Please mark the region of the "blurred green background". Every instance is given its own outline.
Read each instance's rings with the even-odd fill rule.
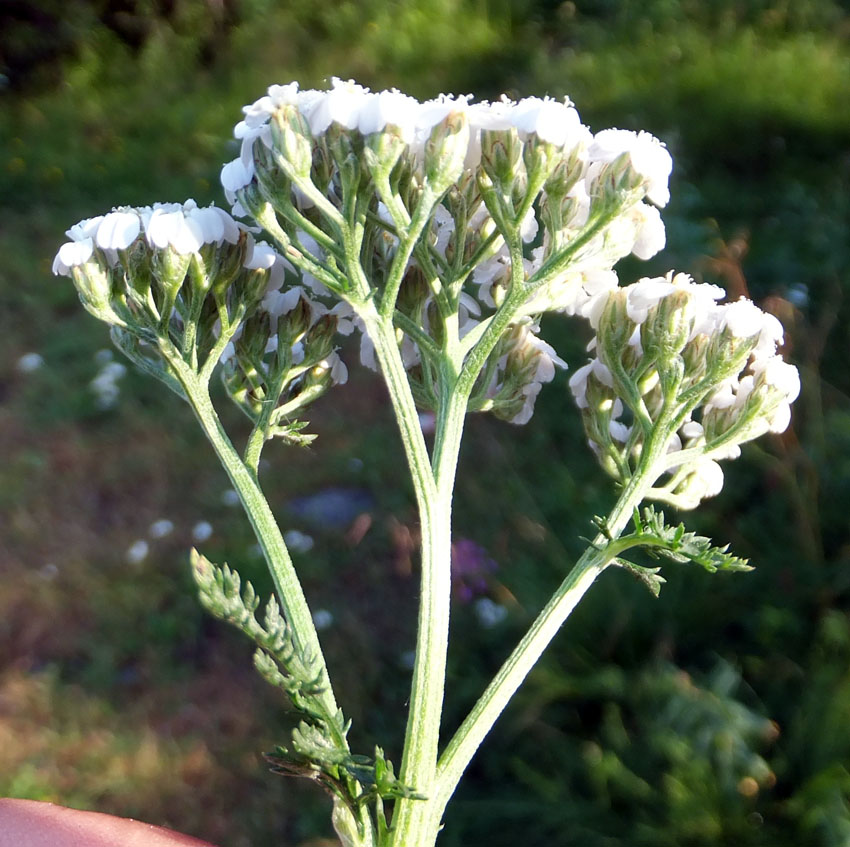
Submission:
[[[110,360],[107,330],[84,313],[69,282],[49,274],[66,227],[116,205],[194,199],[222,204],[218,168],[234,156],[232,125],[269,83],[298,79],[307,87],[335,75],[428,97],[440,92],[570,95],[591,127],[647,128],[667,142],[676,160],[667,222],[669,249],[649,263],[622,267],[624,281],[676,267],[750,297],[779,316],[787,329],[786,355],[801,368],[804,386],[790,431],[751,446],[727,469],[725,491],[686,521],[757,565],[753,574],[717,576],[671,567],[659,601],[621,571],[606,574],[564,629],[479,754],[450,809],[441,844],[548,847],[708,846],[843,847],[850,844],[850,179],[850,3],[846,0],[412,0],[401,2],[324,0],[7,0],[0,14],[0,794],[50,800],[166,824],[223,845],[319,845],[330,836],[327,800],[316,787],[269,775],[258,753],[285,738],[288,718],[282,703],[253,676],[249,645],[202,614],[194,598],[185,553],[195,537],[211,560],[226,560],[268,590],[250,531],[187,408],[152,382]],[[380,743],[399,761],[416,597],[415,513],[383,391],[373,375],[352,367],[352,379],[314,408],[312,450],[267,449],[266,488],[286,530],[297,529],[295,553],[359,751]],[[531,424],[521,429],[483,417],[470,419],[457,496],[455,534],[466,552],[453,611],[447,726],[453,728],[578,554],[592,514],[604,514],[615,495],[585,447],[563,376],[543,392]],[[584,325],[553,315],[544,332],[573,367],[583,363]],[[239,415],[221,402],[229,426],[244,435]]]

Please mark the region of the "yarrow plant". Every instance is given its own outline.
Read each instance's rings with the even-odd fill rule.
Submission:
[[[428,847],[435,843],[447,803],[472,757],[505,706],[584,593],[611,564],[629,569],[657,593],[662,581],[658,568],[640,568],[622,557],[636,548],[713,570],[746,570],[746,562],[667,521],[647,500],[689,510],[721,490],[721,461],[735,459],[745,441],[787,428],[799,384],[797,370],[778,355],[783,333],[779,322],[746,299],[723,303],[724,291],[675,272],[620,288],[614,265],[629,253],[646,260],[665,247],[665,231],[659,210],[668,203],[672,159],[663,144],[647,133],[613,129],[591,133],[569,100],[531,98],[475,103],[468,97],[443,96],[423,103],[397,91],[376,92],[336,78],[328,90],[300,90],[296,83],[271,86],[234,128],[242,152],[222,169],[221,181],[233,214],[192,202],[117,209],[73,226],[54,263],[54,272],[71,277],[87,310],[110,325],[113,341],[132,361],[187,400],[227,472],[256,532],[277,590],[258,616],[260,599],[235,571],[192,552],[192,565],[202,604],[255,641],[254,663],[262,676],[285,693],[302,718],[289,740],[267,756],[276,771],[314,778],[333,796],[333,824],[345,847]],[[296,570],[259,482],[260,457],[267,442],[310,443],[303,414],[312,401],[347,378],[336,338],[359,333],[361,363],[380,372],[387,386],[415,490],[421,525],[421,603],[407,728],[398,773],[379,748],[370,757],[354,753]],[[568,379],[591,448],[618,486],[619,498],[590,544],[447,744],[440,750],[451,588],[451,503],[464,420],[469,412],[489,412],[518,426],[531,420],[537,395],[567,365],[540,335],[540,317],[554,311],[589,321],[596,334],[589,348],[592,358]],[[237,449],[220,423],[208,389],[217,369],[229,396],[254,425],[244,447]],[[432,410],[436,423],[430,451],[420,425],[419,410]]]

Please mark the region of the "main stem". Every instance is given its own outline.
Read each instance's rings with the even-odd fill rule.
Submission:
[[[430,847],[436,840],[441,818],[432,801],[437,795],[437,758],[440,724],[444,695],[448,643],[451,588],[451,508],[456,469],[465,416],[467,396],[455,390],[449,393],[439,410],[432,461],[436,486],[435,510],[428,525],[422,523],[422,595],[420,601],[417,653],[401,779],[406,784],[412,784],[427,800],[398,800],[393,821],[393,847]],[[416,732],[428,732],[428,746],[424,749],[416,740]],[[406,782],[406,774],[424,779],[428,782]],[[416,686],[420,677],[424,684]]]
[[[451,490],[438,489],[405,370],[399,351],[391,317],[380,316],[369,303],[360,312],[373,343],[389,392],[411,473],[419,513],[422,539],[419,620],[416,651],[403,755],[399,775],[400,781],[426,797],[433,793],[436,774],[440,721],[442,711],[449,623],[451,520]],[[420,812],[425,803],[421,800],[401,799],[395,803],[392,843],[398,847],[411,847],[423,843],[418,834],[423,828]]]

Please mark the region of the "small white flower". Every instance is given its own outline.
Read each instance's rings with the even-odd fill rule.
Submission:
[[[118,382],[126,373],[127,369],[123,364],[108,360],[90,383],[90,387],[96,396],[98,406],[102,409],[108,409],[115,405],[120,393]]]
[[[317,609],[313,614],[313,622],[317,631],[323,631],[328,629],[334,624],[334,616],[328,609]]]
[[[468,114],[471,131],[506,131],[512,127],[512,112],[516,104],[503,95],[501,99],[492,103],[486,102],[470,105],[468,109]]]
[[[676,506],[681,509],[695,509],[703,499],[716,495],[722,490],[723,480],[723,471],[715,461],[705,460],[694,465],[688,475],[674,492]]]
[[[593,362],[588,362],[587,364],[577,369],[569,379],[568,384],[579,409],[588,408],[588,403],[586,395],[587,389],[587,381],[592,371]]]
[[[203,520],[196,523],[192,529],[192,537],[195,542],[201,543],[209,539],[213,533],[213,526],[207,521]]]
[[[754,361],[752,368],[755,377],[760,377],[762,382],[781,393],[787,403],[793,402],[799,395],[801,385],[798,368],[786,362],[778,355],[774,355],[767,359]]]
[[[96,242],[101,249],[126,249],[136,238],[139,234],[141,229],[141,223],[138,213],[134,210],[130,211],[116,210],[104,216],[97,229]]]
[[[589,137],[589,133],[581,123],[579,115],[568,99],[562,102],[549,98],[528,97],[518,102],[511,111],[511,122],[523,138],[533,133],[543,141],[562,148],[568,141],[585,140]]]
[[[640,222],[632,252],[638,259],[647,260],[661,251],[666,246],[666,230],[659,211],[656,207],[640,202],[636,207]]]
[[[681,427],[680,433],[683,438],[689,440],[695,439],[701,437],[704,433],[704,429],[701,423],[690,420]]]
[[[785,402],[778,405],[768,421],[768,428],[770,432],[777,434],[781,434],[788,428],[791,418],[791,411],[789,403]]]
[[[628,441],[632,428],[616,420],[612,419],[609,423],[609,433],[612,439],[624,444]]]
[[[455,95],[440,94],[437,98],[421,103],[417,111],[416,123],[418,134],[422,141],[426,140],[432,129],[452,113],[468,113],[470,95],[453,96]]]
[[[640,325],[647,319],[649,311],[677,288],[666,278],[660,277],[658,278],[645,278],[627,287],[627,303],[626,308],[629,319]]]
[[[414,140],[419,103],[415,99],[396,90],[376,92],[364,98],[359,111],[357,128],[365,135],[381,132],[389,125],[399,128],[403,141],[409,144]]]
[[[348,372],[347,367],[336,352],[332,352],[328,357],[317,364],[316,368],[330,373],[331,381],[334,385],[345,385],[348,379]]]
[[[310,551],[313,547],[315,542],[311,536],[296,529],[292,529],[284,533],[284,540],[288,548],[297,553],[305,553]]]
[[[41,368],[44,363],[43,357],[39,353],[31,352],[23,355],[18,359],[16,367],[20,373],[31,373]]]
[[[351,80],[345,81],[333,77],[331,90],[324,93],[323,97],[315,102],[306,117],[313,135],[319,135],[325,132],[333,122],[347,129],[357,129],[361,111],[367,105],[369,90],[355,83]]]
[[[646,181],[646,198],[656,205],[662,207],[668,203],[670,195],[668,185],[669,178],[672,168],[672,158],[664,145],[650,133],[616,129],[605,129],[595,135],[589,151],[589,157],[592,162],[611,163],[624,153],[628,153],[634,171]]]
[[[91,258],[94,248],[94,243],[90,236],[77,241],[67,242],[60,248],[53,262],[52,271],[54,275],[70,275],[70,268],[85,264]]]
[[[419,411],[418,416],[420,427],[423,433],[428,435],[433,434],[436,428],[436,415],[430,411]]]
[[[232,507],[238,506],[240,502],[240,498],[238,493],[233,489],[231,488],[224,491],[221,496],[221,501],[225,506]]]
[[[496,627],[506,619],[508,612],[506,607],[493,601],[487,597],[480,597],[475,602],[473,607],[476,615],[481,626],[486,629],[490,629]]]
[[[178,253],[183,255],[198,251],[204,242],[202,229],[198,223],[186,219],[182,210],[168,211],[163,208],[156,208],[152,213],[146,228],[146,235],[151,246],[163,249],[171,247]]]
[[[139,564],[145,560],[149,552],[149,546],[146,540],[140,539],[132,544],[127,550],[125,556],[128,563],[134,565]]]
[[[149,528],[149,536],[154,539],[160,539],[170,534],[174,529],[174,523],[168,519],[159,519],[152,524]]]
[[[720,328],[727,328],[734,337],[749,337],[760,333],[764,323],[764,312],[751,301],[745,298],[741,298],[737,301],[721,306],[722,323]]]

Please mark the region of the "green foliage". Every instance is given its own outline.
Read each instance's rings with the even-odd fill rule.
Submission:
[[[377,747],[374,759],[351,753],[347,741],[350,725],[340,709],[329,715],[320,696],[326,687],[320,663],[299,645],[291,628],[282,616],[276,599],[272,596],[266,604],[262,624],[255,618],[260,601],[249,581],[243,585],[239,574],[227,566],[217,567],[193,549],[192,554],[192,570],[202,605],[209,613],[239,629],[257,645],[254,657],[255,668],[267,682],[285,692],[294,708],[302,717],[291,733],[291,746],[279,746],[264,755],[275,773],[304,777],[316,781],[351,809],[368,802],[376,802],[381,811],[383,801],[418,796],[396,779],[392,765]]]
[[[644,547],[652,556],[662,556],[676,563],[692,562],[701,566],[710,573],[715,573],[719,570],[730,571],[745,571],[752,570],[746,560],[728,553],[729,544],[719,547],[712,545],[710,538],[686,531],[684,524],[672,526],[666,524],[664,513],[651,506],[644,508],[643,517],[636,508],[633,518],[635,531],[618,539],[627,547]]]

